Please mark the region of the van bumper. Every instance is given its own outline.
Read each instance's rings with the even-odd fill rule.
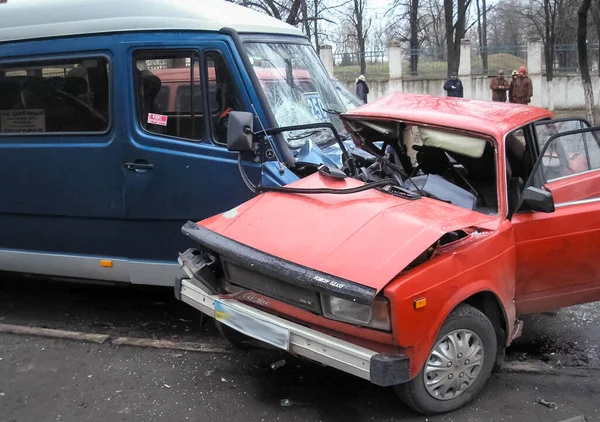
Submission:
[[[401,384],[409,381],[410,360],[405,354],[381,354],[308,328],[236,301],[208,293],[198,284],[187,278],[177,278],[175,285],[175,297],[188,304],[201,312],[250,337],[287,351],[292,354],[298,355],[370,381],[378,386],[389,386]]]

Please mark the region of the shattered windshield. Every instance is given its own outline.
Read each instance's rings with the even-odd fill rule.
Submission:
[[[254,70],[269,103],[279,127],[325,122],[331,122],[341,135],[346,134],[341,121],[333,112],[345,112],[346,108],[335,91],[330,79],[315,52],[310,45],[248,42],[245,45]],[[310,139],[317,144],[324,144],[332,140],[332,132],[326,129],[313,129],[287,132],[283,134],[291,148],[298,148]]]

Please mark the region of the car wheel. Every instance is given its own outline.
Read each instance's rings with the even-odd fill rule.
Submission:
[[[459,408],[471,401],[482,389],[491,374],[496,359],[497,349],[497,340],[493,325],[485,315],[474,307],[462,304],[451,312],[440,330],[426,362],[415,378],[407,383],[396,387],[396,391],[404,403],[418,412],[428,415],[449,412]]]

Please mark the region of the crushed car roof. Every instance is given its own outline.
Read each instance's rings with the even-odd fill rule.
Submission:
[[[386,119],[453,128],[494,136],[498,140],[502,140],[506,134],[533,121],[546,118],[555,118],[551,112],[543,108],[515,104],[447,97],[404,93],[394,93],[343,114],[341,118],[350,119],[365,118]]]

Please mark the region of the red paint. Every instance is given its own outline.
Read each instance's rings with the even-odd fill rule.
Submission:
[[[470,100],[458,98],[401,93],[395,93],[372,102],[344,114],[348,118],[360,118],[369,117],[453,128],[492,136],[502,145],[504,135],[517,128],[530,122],[544,118],[553,118],[553,114],[546,109],[508,103]]]
[[[502,144],[507,133],[536,120],[553,116],[547,110],[525,106],[406,94],[395,94],[345,114],[344,119],[375,118],[447,127],[492,138],[496,144],[497,164],[498,214],[489,216],[425,198],[413,202],[373,190],[350,195],[300,195],[277,193],[263,194],[241,205],[234,211],[198,223],[216,232],[273,255],[377,289],[391,302],[392,333],[383,333],[330,320],[267,298],[268,310],[318,330],[376,350],[400,350],[411,358],[411,377],[419,372],[429,353],[438,332],[448,315],[456,306],[478,294],[486,294],[500,304],[507,345],[518,331],[514,321],[518,314],[552,309],[584,302],[600,300],[600,262],[597,258],[597,247],[600,243],[600,201],[560,207],[553,213],[523,212],[507,220],[505,151]],[[599,197],[600,170],[550,182],[548,186],[558,203]],[[404,268],[445,233],[464,228],[469,234],[466,238],[438,248],[430,260],[403,273]],[[343,188],[361,185],[357,180],[333,180],[314,175],[293,183],[298,187],[328,187]],[[428,306],[414,310],[414,301],[426,297]]]

